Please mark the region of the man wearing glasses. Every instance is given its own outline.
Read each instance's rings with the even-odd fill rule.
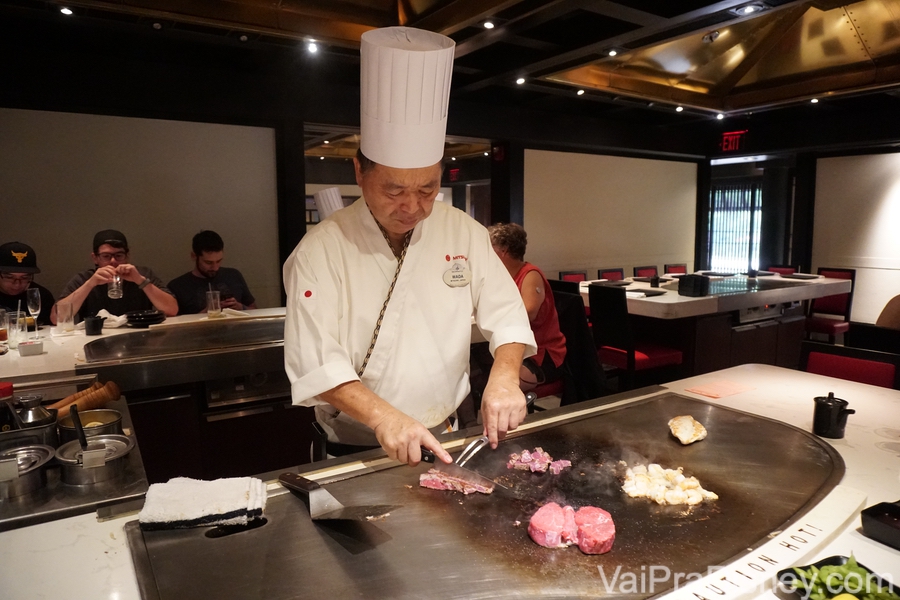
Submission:
[[[36,254],[30,246],[19,242],[11,242],[0,245],[0,308],[12,313],[17,310],[27,311],[26,290],[36,288],[40,290],[41,300],[41,311],[38,317],[39,324],[46,325],[50,324],[51,310],[54,300],[51,292],[33,281],[34,274],[41,272],[36,263]]]
[[[132,311],[157,309],[167,316],[175,316],[178,311],[177,300],[150,268],[129,264],[129,249],[125,235],[116,230],[102,230],[94,236],[92,257],[95,267],[75,275],[68,283],[56,303],[71,303],[75,314],[79,320],[96,314],[103,309],[114,315],[120,315]],[[122,291],[120,298],[111,298],[108,293],[109,284],[117,276],[121,277]]]

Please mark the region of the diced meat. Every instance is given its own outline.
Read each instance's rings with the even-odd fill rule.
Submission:
[[[532,517],[529,523],[528,530],[529,536],[539,545],[549,548],[555,548],[566,547],[576,541],[577,533],[574,510],[571,506],[562,507],[554,501],[541,507]]]
[[[572,462],[565,460],[554,461],[553,458],[540,447],[536,447],[533,451],[523,450],[521,454],[517,453],[511,454],[506,468],[521,470],[528,470],[532,472],[545,472],[549,469],[553,474],[559,474],[563,468],[570,467]]]
[[[562,459],[553,461],[549,465],[549,469],[552,474],[557,475],[565,468],[571,467],[571,461]]]
[[[437,469],[433,468],[420,475],[419,485],[426,488],[438,490],[446,490],[462,492],[463,494],[478,493],[491,494],[494,488],[472,483],[462,479],[450,475]]]
[[[580,550],[587,554],[602,554],[611,551],[615,538],[615,526],[611,516],[607,511],[597,507],[587,506],[579,509],[574,516],[577,527],[577,544]]]
[[[559,548],[566,547],[574,543],[586,554],[602,554],[611,550],[615,537],[615,527],[610,514],[605,510],[595,507],[583,507],[576,511],[570,506],[562,507],[554,501],[543,506],[532,516],[528,528],[530,538],[541,546],[549,548]]]

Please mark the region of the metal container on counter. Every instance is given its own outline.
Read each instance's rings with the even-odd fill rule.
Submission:
[[[126,456],[134,447],[134,442],[129,436],[113,434],[103,434],[86,438],[89,444],[97,443],[106,446],[99,460],[84,452],[78,440],[65,443],[56,450],[56,457],[62,468],[61,477],[64,483],[72,485],[88,485],[116,478],[124,472]]]
[[[89,437],[105,434],[123,434],[122,421],[122,415],[119,411],[108,409],[93,409],[79,412],[85,435]],[[67,415],[60,419],[58,423],[60,445],[78,439],[77,433],[71,417]]]
[[[0,500],[18,497],[32,492],[46,485],[46,478],[45,465],[54,455],[54,447],[36,444],[0,450]]]

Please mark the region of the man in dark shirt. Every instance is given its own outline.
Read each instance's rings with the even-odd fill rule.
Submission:
[[[220,266],[224,256],[224,241],[215,231],[205,230],[193,236],[191,258],[195,264],[194,269],[170,281],[168,287],[174,294],[179,304],[179,314],[194,314],[206,311],[206,291],[220,291],[221,308],[231,308],[237,310],[256,308],[255,299],[251,293],[241,273],[236,269]]]
[[[115,230],[102,230],[94,236],[92,257],[95,267],[75,275],[68,283],[58,299],[57,304],[67,302],[72,304],[74,313],[80,320],[87,316],[91,316],[103,309],[114,315],[120,315],[131,311],[156,309],[168,316],[176,316],[178,308],[175,298],[150,268],[136,266],[129,263],[129,248],[124,234]],[[122,298],[109,298],[108,285],[116,275],[121,276],[122,288]]]
[[[38,323],[44,325],[51,324],[51,313],[54,303],[54,299],[51,292],[33,281],[34,274],[41,272],[37,265],[35,251],[29,246],[19,242],[10,242],[0,245],[0,308],[4,309],[9,312],[20,310],[27,314],[26,290],[36,288],[40,290],[41,302],[41,310],[38,316]]]

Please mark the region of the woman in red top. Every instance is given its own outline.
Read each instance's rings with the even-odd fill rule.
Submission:
[[[565,337],[560,331],[557,313],[553,296],[546,278],[539,268],[523,260],[528,239],[525,231],[519,224],[495,224],[488,228],[493,247],[519,288],[537,344],[537,354],[524,360],[520,376],[520,385],[524,392],[540,384],[557,380],[561,376],[559,369],[566,355]]]

